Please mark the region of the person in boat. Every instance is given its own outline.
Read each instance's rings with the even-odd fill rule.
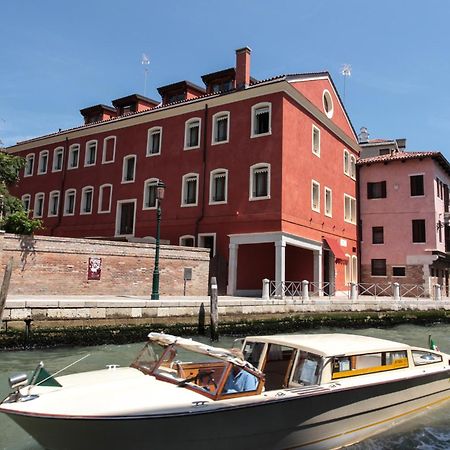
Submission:
[[[197,384],[205,390],[209,392],[214,391],[217,387],[217,386],[213,377],[214,373],[214,370],[211,370],[207,371],[200,371],[197,376]]]
[[[253,391],[257,390],[258,384],[258,378],[240,367],[236,365],[232,365],[232,369],[226,382],[224,388],[224,393],[233,393]],[[244,360],[244,356],[242,352],[238,349],[232,349],[231,351],[235,357]]]

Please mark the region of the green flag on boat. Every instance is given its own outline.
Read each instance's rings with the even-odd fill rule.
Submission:
[[[430,350],[439,351],[439,349],[438,347],[432,338],[431,334],[430,336],[429,334],[429,348]]]
[[[59,387],[63,386],[44,368],[43,362],[40,362],[35,371],[31,379],[33,385],[47,386],[54,387]]]

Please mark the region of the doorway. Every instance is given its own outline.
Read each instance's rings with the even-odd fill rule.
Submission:
[[[135,230],[135,210],[136,200],[130,201],[127,200],[123,201],[119,201],[117,205],[116,230],[116,235],[119,236],[131,235],[134,236]]]

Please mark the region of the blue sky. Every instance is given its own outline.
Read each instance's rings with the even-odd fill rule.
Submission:
[[[440,150],[450,160],[450,93],[450,34],[448,30],[450,2],[433,0],[421,1],[310,0],[306,1],[229,0],[222,2],[212,0],[170,1],[137,0],[131,1],[79,0],[71,2],[48,0],[3,1],[0,8],[0,139],[7,144],[82,124],[79,109],[137,92],[144,94],[144,72],[140,60],[143,52],[150,57],[147,95],[158,100],[157,87],[184,79],[201,84],[200,75],[235,65],[234,49],[247,45],[252,48],[252,76],[261,79],[280,74],[328,70],[343,96],[343,79],[339,71],[344,63],[352,65],[352,76],[347,80],[345,103],[355,130],[367,125],[371,138],[407,138],[409,150]]]

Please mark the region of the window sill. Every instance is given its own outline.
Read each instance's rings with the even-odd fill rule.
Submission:
[[[356,222],[351,221],[344,219],[344,222],[347,223],[354,225],[356,225]]]
[[[73,216],[76,214],[74,213],[63,213],[63,216]]]
[[[422,195],[410,195],[410,198],[425,198],[425,194],[420,194]]]
[[[88,163],[90,164],[86,163],[85,162],[84,167],[92,167],[96,165],[95,161],[94,163]]]
[[[157,208],[156,204],[155,206],[150,207],[144,206],[143,205],[142,210],[156,210]]]
[[[113,160],[102,160],[101,164],[110,164],[115,162],[114,158]]]
[[[270,136],[272,133],[271,129],[269,132],[257,134],[252,133],[250,136],[250,138],[257,138],[259,137]]]
[[[24,179],[26,177],[31,177],[34,175],[32,174],[25,174],[23,175]]]
[[[43,172],[38,172],[37,175],[43,175],[47,174],[47,171]]]
[[[52,173],[61,172],[62,170],[62,168],[58,168],[60,169],[52,169]]]
[[[72,166],[74,167],[70,166],[72,167],[67,167],[67,170],[71,170],[78,169],[78,166]]]
[[[254,197],[249,197],[249,201],[256,201],[263,200],[267,200],[271,198],[269,194],[268,196]]]
[[[198,205],[197,201],[195,204],[182,204],[179,206],[184,207],[194,207],[198,206]]]
[[[311,208],[311,211],[315,212],[320,214],[321,210],[320,212],[320,207],[319,209]]]
[[[223,200],[225,201],[211,201],[207,204],[212,205],[220,205],[227,204],[227,200]]]
[[[312,154],[314,155],[319,158],[320,158],[320,152],[315,152],[313,149]]]
[[[186,151],[198,149],[200,148],[200,145],[196,145],[198,146],[188,146],[190,147],[185,146],[183,149],[183,151]]]
[[[54,217],[58,217],[58,214],[48,214],[47,217],[49,218]]]
[[[325,216],[331,218],[332,218],[332,214],[330,214],[324,213]]]
[[[97,213],[98,214],[102,214],[111,213],[111,209],[103,211],[102,210],[98,210]]]
[[[161,151],[157,152],[159,153],[146,153],[146,157],[152,157],[159,156],[161,155]]]
[[[134,178],[133,180],[123,180],[122,179],[121,184],[130,184],[135,182]]]
[[[371,277],[376,278],[383,278],[385,279],[389,277],[386,275],[372,275],[371,273]]]
[[[80,210],[80,215],[92,215],[92,211],[90,212],[81,212]]]
[[[213,146],[218,145],[225,144],[229,143],[229,139],[222,141],[212,141],[211,144]]]

